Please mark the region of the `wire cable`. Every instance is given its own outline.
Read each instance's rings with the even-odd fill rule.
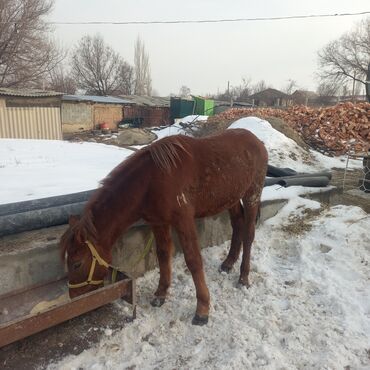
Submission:
[[[44,23],[54,25],[141,25],[172,24],[190,24],[213,23],[247,22],[264,21],[272,21],[287,20],[298,19],[319,18],[336,17],[357,16],[370,14],[370,11],[363,11],[361,12],[345,13],[323,14],[299,15],[286,16],[268,17],[246,18],[215,19],[181,20],[160,20],[146,21],[142,20],[136,21],[50,21]],[[23,23],[19,21],[3,22],[0,21],[0,24],[6,24],[10,23],[17,24]]]
[[[298,15],[288,16],[268,17],[246,18],[215,19],[182,20],[144,21],[99,21],[71,22],[52,21],[46,23],[54,25],[140,25],[163,24],[185,24],[208,23],[219,23],[242,22],[265,21],[271,21],[286,20],[297,19],[318,18],[337,17],[354,16],[365,15],[370,14],[370,11],[362,11],[364,12],[346,13],[324,14]]]

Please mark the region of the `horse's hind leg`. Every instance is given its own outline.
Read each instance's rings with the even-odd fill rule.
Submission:
[[[248,205],[247,199],[244,203],[244,219],[245,225],[243,229],[243,252],[242,261],[240,269],[240,274],[239,283],[248,287],[249,287],[249,280],[248,280],[250,269],[250,263],[251,247],[254,239],[255,233],[255,228],[257,216],[259,212],[260,202],[255,202],[251,205]]]
[[[221,265],[219,270],[229,273],[235,263],[239,257],[241,248],[242,238],[244,225],[244,221],[243,208],[240,202],[235,205],[229,209],[230,218],[232,227],[232,236],[230,249],[227,257]]]
[[[160,272],[160,277],[158,287],[154,295],[156,295],[151,302],[151,305],[157,307],[161,306],[165,301],[166,295],[171,282],[171,262],[173,250],[173,245],[171,237],[170,229],[170,225],[164,225],[162,226],[152,226],[152,230],[154,234],[156,241],[156,248],[158,261]]]

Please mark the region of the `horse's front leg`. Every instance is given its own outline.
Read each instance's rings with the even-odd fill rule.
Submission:
[[[173,251],[173,245],[171,237],[170,229],[170,225],[163,225],[159,226],[152,226],[152,230],[155,237],[156,243],[156,249],[160,272],[160,277],[158,287],[151,302],[151,306],[160,307],[164,303],[167,295],[168,289],[171,283],[171,274],[172,272],[171,263]]]
[[[180,220],[174,224],[176,230],[183,250],[186,263],[192,275],[196,291],[197,303],[196,313],[192,321],[193,325],[205,325],[208,321],[210,301],[210,295],[206,284],[201,253],[200,252],[200,247],[198,242],[194,218],[188,215],[181,215]]]

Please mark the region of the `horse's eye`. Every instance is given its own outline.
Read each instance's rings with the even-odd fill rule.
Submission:
[[[72,268],[75,270],[81,267],[82,262],[81,261],[73,263]]]

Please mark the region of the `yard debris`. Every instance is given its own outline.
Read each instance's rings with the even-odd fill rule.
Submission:
[[[145,129],[133,128],[126,128],[128,129],[121,130],[118,136],[117,141],[119,144],[128,145],[128,146],[133,145],[145,145],[150,143],[156,139],[157,137],[154,133],[149,130]]]
[[[307,144],[314,149],[326,154],[333,155],[341,155],[346,153],[351,150],[356,153],[369,151],[370,135],[370,103],[363,102],[354,104],[350,102],[345,102],[329,107],[315,108],[299,105],[291,107],[285,110],[272,108],[233,108],[209,118],[207,124],[212,123],[222,124],[248,116],[256,116],[265,119],[276,117],[283,119],[294,129],[299,133]]]

